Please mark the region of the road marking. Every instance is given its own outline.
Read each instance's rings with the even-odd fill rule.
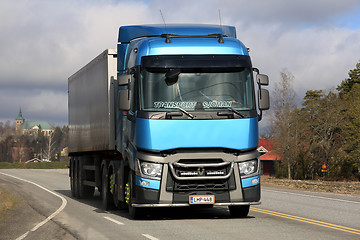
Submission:
[[[143,234],[141,235],[151,240],[159,240],[159,239],[152,236],[148,234]]]
[[[118,221],[109,217],[105,216],[104,218],[110,221],[119,225],[124,225],[124,223]]]
[[[293,195],[308,197],[315,198],[330,200],[343,202],[350,203],[360,204],[360,202],[353,201],[349,200],[345,200],[341,199],[333,198],[324,197],[311,195],[303,194],[296,193],[283,191],[270,190],[266,189],[262,189],[262,191],[265,191],[279,193],[283,193]]]
[[[62,203],[59,209],[58,209],[48,217],[46,219],[39,223],[34,227],[30,230],[25,233],[16,239],[17,240],[21,240],[25,238],[30,232],[34,232],[35,231],[39,228],[45,224],[57,215],[64,209],[67,204],[67,200],[65,198],[58,194],[49,190],[42,186],[38,184],[15,176],[0,172],[0,174],[17,179],[34,185],[54,195],[58,197],[62,200]]]
[[[257,207],[251,207],[251,211],[257,212],[270,215],[279,217],[293,220],[307,223],[315,225],[333,229],[337,230],[351,233],[355,234],[360,235],[360,230],[343,226],[333,224],[325,222],[315,220],[296,216],[268,210],[264,209],[261,209]]]

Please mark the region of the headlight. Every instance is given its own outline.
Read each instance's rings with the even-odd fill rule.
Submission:
[[[240,175],[242,176],[249,175],[253,173],[257,172],[258,166],[258,160],[250,160],[252,161],[240,162],[239,165]]]
[[[162,164],[139,161],[138,159],[138,163],[140,168],[140,174],[144,177],[159,180],[161,179],[162,169]]]

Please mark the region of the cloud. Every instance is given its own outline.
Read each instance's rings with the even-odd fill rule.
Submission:
[[[53,124],[61,125],[66,124],[67,120],[67,91],[62,91],[58,92],[50,89],[10,89],[6,88],[0,90],[0,108],[2,112],[0,120],[4,122],[9,119],[13,120],[17,117],[20,107],[21,107],[24,118],[35,121],[38,120],[44,120],[49,121]]]
[[[360,26],[352,22],[360,22],[360,3],[356,0],[348,0],[344,2],[331,0],[304,1],[289,1],[285,0],[265,1],[226,0],[192,1],[188,0],[176,1],[148,0],[138,1],[114,1],[107,0],[95,1],[81,0],[45,1],[39,0],[25,1],[2,0],[0,4],[0,53],[0,104],[1,110],[0,119],[12,119],[16,117],[20,106],[28,113],[28,117],[37,120],[48,119],[66,124],[67,114],[67,78],[107,48],[116,48],[118,29],[121,25],[163,23],[159,10],[162,10],[166,23],[203,23],[220,24],[218,13],[220,8],[222,24],[236,25],[238,38],[251,48],[252,63],[261,70],[261,72],[269,74],[271,82],[279,81],[280,70],[286,68],[295,76],[294,87],[301,99],[307,89],[328,89],[339,84],[360,59]]]

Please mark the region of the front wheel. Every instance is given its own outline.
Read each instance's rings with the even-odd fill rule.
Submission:
[[[231,216],[236,217],[243,218],[247,217],[248,213],[249,213],[250,205],[242,205],[240,206],[230,206],[228,207],[230,212]]]
[[[125,201],[128,206],[129,213],[131,218],[133,219],[137,219],[142,217],[143,209],[137,208],[132,206],[132,196],[133,186],[132,175],[130,171],[129,173],[127,182],[125,186]]]

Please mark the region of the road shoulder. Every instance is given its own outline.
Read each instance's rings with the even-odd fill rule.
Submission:
[[[45,219],[48,216],[44,216],[36,209],[41,209],[41,202],[34,202],[34,199],[24,190],[22,185],[11,181],[7,178],[0,176],[0,188],[4,189],[4,191],[11,195],[11,198],[18,203],[11,208],[5,211],[0,222],[0,230],[1,234],[0,239],[17,239],[31,229],[37,224]],[[49,237],[52,239],[75,239],[73,236],[55,222],[50,220],[49,222],[34,232],[30,232],[25,239],[49,239]]]

